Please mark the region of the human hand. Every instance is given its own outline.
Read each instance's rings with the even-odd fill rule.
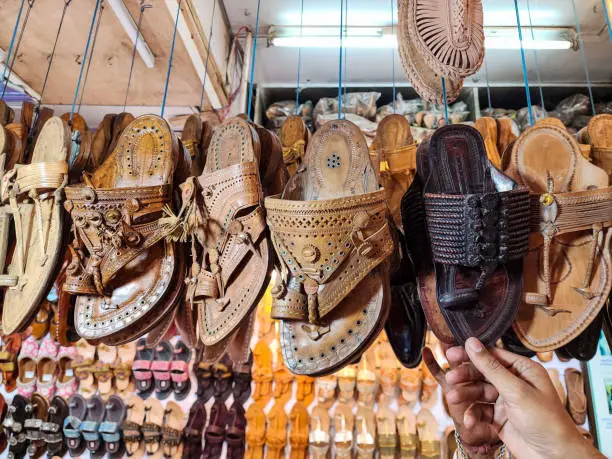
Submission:
[[[490,429],[492,435],[497,434],[516,458],[542,459],[571,458],[606,458],[594,446],[584,439],[565,410],[544,367],[528,358],[516,355],[508,351],[499,349],[487,350],[476,338],[469,338],[466,343],[465,351],[477,372],[481,375],[500,393],[495,402],[492,423],[483,423],[470,409],[465,412],[463,423],[468,430],[473,426]],[[473,374],[472,380],[479,375]]]
[[[499,436],[491,427],[494,412],[493,405],[499,395],[497,391],[471,363],[463,347],[453,347],[446,350],[446,355],[450,368],[445,374],[434,357],[432,351],[428,348],[423,349],[423,359],[428,368],[442,389],[449,413],[454,422],[456,430],[460,437],[464,448],[471,458],[476,459],[480,458],[491,457],[500,442]],[[469,420],[469,424],[464,423],[464,418]]]

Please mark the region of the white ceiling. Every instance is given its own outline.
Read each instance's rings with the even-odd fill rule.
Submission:
[[[297,76],[297,49],[268,47],[264,37],[266,29],[271,25],[297,25],[300,21],[300,0],[261,0],[260,21],[260,38],[257,49],[256,68],[256,81],[262,83],[286,85],[295,84]],[[591,80],[596,83],[609,83],[612,79],[612,68],[609,64],[612,57],[612,48],[607,33],[601,0],[575,0],[583,35]],[[393,63],[395,59],[396,82],[406,82],[395,50],[378,50],[349,49],[347,53],[347,69],[344,80],[345,84],[385,84],[393,81]],[[544,84],[582,84],[586,79],[579,51],[563,51],[538,51],[537,56]],[[335,84],[338,78],[338,49],[302,49],[301,84]],[[348,25],[362,25],[391,26],[392,1],[397,22],[397,0],[348,0]],[[492,50],[487,52],[486,61],[490,84],[523,84],[520,51]],[[576,27],[571,0],[529,0],[533,26],[565,26]],[[304,25],[340,25],[340,0],[304,0]],[[485,26],[517,26],[513,0],[483,0]],[[234,30],[243,25],[254,27],[258,0],[224,0],[230,22]],[[527,56],[530,81],[536,82],[536,66],[533,52],[528,51]],[[529,26],[527,0],[518,0],[523,26]],[[466,83],[485,84],[484,68]]]

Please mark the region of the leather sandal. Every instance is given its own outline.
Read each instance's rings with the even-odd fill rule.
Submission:
[[[593,163],[607,172],[612,183],[612,115],[606,114],[602,114],[594,117],[590,120],[587,130],[588,134],[588,140],[592,147],[592,153]]]
[[[357,371],[353,366],[348,366],[336,373],[338,384],[338,391],[337,398],[338,402],[345,404],[350,404],[354,403]]]
[[[197,389],[196,394],[198,398],[206,402],[212,397],[213,393],[213,381],[212,364],[205,363],[200,361],[194,363],[194,372],[196,376],[197,384]]]
[[[26,420],[30,417],[30,413],[26,409],[29,400],[19,394],[15,394],[8,409],[8,413],[2,424],[8,438],[9,450],[8,455],[9,459],[21,459],[25,456],[27,447],[26,431],[24,425]]]
[[[293,381],[294,377],[285,366],[282,362],[282,358],[278,357],[276,368],[273,369],[274,375],[273,396],[277,403],[284,405],[292,398]]]
[[[296,402],[293,407],[289,415],[289,426],[290,459],[307,459],[307,452],[309,436],[309,416],[306,407],[300,402]]]
[[[117,360],[113,368],[116,389],[118,394],[124,396],[134,391],[134,385],[131,379],[131,373],[134,362],[136,351],[136,342],[131,342],[117,346]]]
[[[31,333],[34,338],[38,340],[43,338],[49,331],[50,325],[53,319],[52,316],[53,312],[51,308],[50,303],[45,299],[41,304],[31,324]]]
[[[202,151],[202,139],[204,131],[204,123],[199,115],[193,114],[186,119],[181,136],[181,144],[183,148],[187,153],[191,160],[191,176],[199,176],[203,171],[206,160],[206,150]]]
[[[564,407],[567,405],[567,394],[563,385],[560,377],[559,370],[555,368],[548,368],[547,371],[553,385],[561,402]]]
[[[282,145],[283,159],[285,165],[290,175],[293,175],[301,165],[311,135],[303,119],[300,116],[294,115],[288,117],[282,124],[280,132],[280,140]]]
[[[333,439],[335,451],[335,457],[342,458],[351,458],[354,444],[353,429],[354,431],[354,416],[352,412],[352,406],[345,404],[336,404],[333,415],[334,429],[334,435]]]
[[[302,403],[306,407],[310,406],[314,399],[314,389],[315,379],[309,376],[303,375],[298,375],[294,378],[297,384],[296,400]]]
[[[205,430],[204,438],[205,440],[205,445],[200,459],[220,459],[222,454],[223,444],[225,440],[225,434],[228,417],[228,411],[224,402],[216,399],[210,410],[209,422]]]
[[[400,396],[398,400],[399,405],[407,404],[410,408],[414,406],[419,398],[423,377],[422,369],[419,367],[414,369],[402,368],[400,371],[400,380],[399,384],[400,390]]]
[[[417,416],[417,429],[419,438],[421,459],[439,459],[441,452],[441,446],[438,434],[438,424],[435,417],[433,415],[428,409],[421,409]]]
[[[76,343],[77,355],[75,359],[72,363],[72,368],[79,382],[79,391],[87,395],[92,394],[96,391],[96,383],[94,373],[96,358],[96,347],[89,344],[84,340],[82,339]]]
[[[198,398],[191,407],[189,413],[187,423],[183,431],[183,450],[182,459],[189,459],[200,456],[202,449],[202,441],[204,428],[207,420],[206,402]]]
[[[379,383],[375,372],[370,369],[366,360],[362,358],[357,375],[357,384],[356,384],[358,395],[358,404],[372,408],[375,403],[379,388]]]
[[[386,405],[379,405],[376,414],[377,438],[381,458],[395,458],[398,441],[396,429],[396,417],[393,411]]]
[[[280,459],[285,457],[285,449],[287,442],[287,433],[288,419],[284,409],[284,403],[279,403],[276,400],[267,415],[266,443],[267,453],[266,458],[275,459]]]
[[[263,410],[263,405],[257,402],[250,404],[245,413],[246,423],[246,432],[245,436],[246,442],[246,446],[245,459],[264,459],[264,448],[266,436],[266,416]]]
[[[186,423],[185,415],[180,406],[176,402],[168,401],[164,414],[164,423],[162,427],[161,448],[163,453],[163,457],[170,458],[181,457],[181,454],[178,454],[182,436]]]
[[[582,372],[573,368],[567,368],[564,374],[567,392],[567,409],[572,418],[577,425],[582,425],[586,422],[587,404],[587,399],[585,393],[584,378]]]
[[[242,365],[237,365],[235,362],[232,369],[233,371],[233,386],[232,391],[234,400],[244,405],[251,395],[252,370],[253,364],[253,357],[251,353],[250,356],[246,364]]]
[[[80,427],[86,418],[88,409],[86,400],[81,395],[75,394],[70,398],[68,403],[69,409],[69,416],[64,420],[63,427],[63,435],[66,440],[70,455],[73,457],[79,457],[85,451],[86,443],[83,439]]]
[[[70,172],[70,181],[71,183],[79,180],[84,169],[89,161],[91,150],[92,134],[84,118],[79,113],[66,113],[61,115],[61,119],[70,127],[72,141],[69,158]]]
[[[233,378],[232,367],[232,363],[227,356],[224,356],[222,361],[215,363],[212,368],[213,380],[213,394],[216,401],[226,401],[229,396],[232,392],[232,384]]]
[[[156,346],[152,363],[151,364],[151,371],[152,371],[155,384],[155,395],[160,400],[166,399],[170,394],[172,390],[172,385],[170,369],[173,356],[173,350],[171,344],[167,341],[162,341]]]
[[[115,114],[106,114],[98,127],[95,131],[92,137],[89,159],[86,169],[89,172],[93,172],[103,163],[106,158],[110,144],[112,140],[112,133],[114,120],[116,116]]]
[[[38,358],[39,344],[31,335],[23,343],[17,361],[18,371],[18,375],[16,383],[19,394],[27,398],[28,398],[36,391],[36,363]]]
[[[22,339],[21,334],[16,333],[3,337],[3,344],[2,349],[0,352],[0,371],[2,374],[2,381],[6,392],[9,393],[14,391],[16,387],[16,382],[18,374],[18,367],[17,363],[18,357],[22,344]]]
[[[526,347],[537,352],[554,350],[566,345],[583,333],[598,316],[606,301],[612,285],[610,246],[612,221],[609,211],[612,201],[612,189],[609,185],[609,176],[605,171],[590,163],[582,155],[578,143],[565,129],[549,123],[539,123],[525,131],[514,144],[506,174],[530,189],[532,204],[531,234],[529,241],[529,252],[524,260],[525,274],[523,299],[513,326],[517,336]]]
[[[172,186],[174,171],[179,158],[174,137],[166,121],[154,115],[145,115],[134,120],[123,130],[111,154],[93,174],[83,176],[83,183],[67,187],[65,207],[72,219],[75,237],[70,249],[73,257],[63,289],[77,296],[75,310],[75,324],[77,332],[84,338],[115,345],[134,340],[150,331],[175,308],[182,291],[182,250],[177,250],[171,236],[178,223],[171,210]],[[146,269],[133,269],[147,258]]]
[[[328,453],[330,446],[330,427],[331,423],[327,407],[320,405],[315,405],[310,416],[309,449],[310,453],[314,459],[325,459],[328,457]]]
[[[606,308],[609,308],[609,305],[603,307],[599,314],[597,316],[578,337],[574,338],[571,342],[556,350],[561,352],[570,358],[574,358],[580,361],[590,361],[596,354],[600,336],[603,326],[606,313]]]
[[[541,352],[537,353],[537,357],[540,362],[545,363],[549,362],[553,359],[554,353],[551,351],[547,351],[545,352]]]
[[[357,459],[372,459],[377,448],[376,437],[376,426],[374,413],[368,407],[360,406],[357,411],[356,418],[356,443]]]
[[[422,378],[422,383],[420,397],[421,404],[427,408],[431,408],[437,403],[438,397],[438,382],[430,371],[428,367],[423,363],[421,364]]]
[[[440,341],[450,344],[454,342],[461,344],[469,337],[475,336],[488,346],[494,344],[509,327],[519,306],[522,281],[523,259],[528,247],[529,196],[526,188],[517,187],[515,183],[492,166],[487,157],[482,137],[475,129],[461,124],[440,128],[420,146],[418,154],[418,173],[420,181],[415,180],[403,200],[403,219],[408,249],[417,265],[420,298],[430,326]],[[460,162],[469,175],[452,177],[440,163],[452,168]],[[420,183],[426,183],[423,193],[424,209],[418,209],[420,203],[414,193]],[[418,231],[423,229],[423,215],[425,220],[429,242]],[[444,318],[445,326],[440,324],[440,315]],[[447,334],[447,327],[452,333],[453,339]],[[431,276],[431,264],[436,278]],[[459,234],[457,228],[465,228]]]
[[[99,430],[105,416],[105,404],[101,397],[96,395],[87,400],[87,415],[79,427],[87,448],[91,455],[96,456],[103,455],[104,451],[102,447],[102,441]]]
[[[254,388],[252,396],[253,400],[260,403],[264,406],[267,404],[272,395],[273,372],[272,365],[272,353],[266,342],[262,341],[258,341],[255,346],[253,353],[254,363],[252,377],[254,384]]]
[[[170,368],[170,372],[172,383],[172,388],[176,400],[179,401],[184,399],[189,395],[189,391],[191,387],[191,382],[189,376],[189,363],[191,359],[191,350],[182,341],[178,341],[174,348],[174,359],[171,364]]]
[[[24,425],[27,440],[29,444],[27,448],[27,453],[29,457],[36,458],[40,457],[46,450],[46,444],[41,431],[42,424],[46,421],[48,414],[49,404],[46,398],[36,392],[30,398],[29,404],[26,407],[26,411],[30,413],[29,418],[25,420]]]
[[[46,444],[47,451],[49,457],[57,456],[62,457],[66,454],[68,446],[62,434],[62,430],[65,420],[69,414],[69,407],[65,400],[60,396],[56,394],[50,402],[46,422],[43,422],[40,427],[41,437]]]
[[[135,117],[131,114],[126,112],[122,112],[115,116],[113,122],[112,128],[111,141],[106,153],[107,157],[114,151],[124,132],[130,125],[131,123],[135,121]]]
[[[1,196],[4,207],[4,212],[12,215],[16,237],[15,254],[7,270],[8,274],[0,276],[0,284],[9,288],[5,291],[2,324],[4,334],[8,334],[26,329],[53,283],[63,257],[62,252],[64,220],[61,207],[63,196],[62,192],[67,182],[70,135],[67,125],[60,119],[56,117],[47,121],[41,131],[33,151],[31,164],[16,167],[2,178]],[[6,220],[2,230],[8,230],[8,220]]]
[[[49,301],[53,312],[52,317],[53,317],[49,331],[52,337],[62,346],[72,346],[81,339],[74,327],[74,310],[73,297],[68,293],[63,291],[62,287],[66,278],[66,271],[72,260],[72,256],[69,250],[67,250],[59,274],[52,288],[47,296],[47,301]]]
[[[227,444],[227,457],[230,459],[243,459],[245,454],[246,438],[246,425],[247,421],[245,415],[244,407],[238,402],[234,402],[229,410],[227,426],[225,436],[225,440]]]
[[[262,296],[269,281],[272,256],[268,239],[262,202],[263,192],[258,163],[262,158],[258,133],[248,122],[239,117],[228,119],[214,131],[208,151],[204,172],[199,177],[190,179],[182,185],[183,212],[189,231],[182,237],[190,237],[198,255],[193,261],[188,283],[187,300],[191,303],[198,301],[200,338],[205,346],[213,346],[230,338],[247,318]]]
[[[137,395],[133,395],[127,402],[125,419],[121,426],[122,437],[125,448],[125,452],[128,457],[136,456],[141,457],[145,454],[141,430],[143,427],[145,419],[145,402]]]
[[[4,397],[0,393],[0,426],[4,421],[8,412],[8,406],[6,402]],[[4,452],[8,444],[8,440],[7,433],[6,429],[0,427],[0,454]]]
[[[49,335],[42,340],[38,351],[36,369],[37,378],[36,387],[37,392],[44,397],[49,400],[53,397],[56,389],[56,384],[58,373],[58,356],[59,346]]]
[[[501,155],[498,149],[498,123],[493,117],[481,117],[474,122],[474,127],[481,135],[483,139],[488,159],[490,163],[498,169],[501,169]]]
[[[331,373],[357,359],[375,338],[384,325],[390,305],[389,284],[389,260],[394,248],[387,216],[384,190],[379,190],[375,168],[371,164],[365,139],[357,126],[346,120],[331,121],[318,130],[309,144],[301,171],[292,177],[281,198],[266,198],[267,218],[276,252],[281,262],[281,272],[272,291],[274,298],[272,317],[281,320],[281,346],[285,363],[292,373],[318,376]],[[308,228],[310,243],[304,243],[304,228]]]
[[[145,338],[140,338],[137,343],[135,360],[132,366],[132,370],[136,385],[137,391],[141,398],[145,399],[151,394],[154,388],[153,380],[152,365],[154,354],[154,350],[147,347]]]
[[[161,404],[157,399],[150,398],[146,400],[144,409],[145,413],[145,417],[144,422],[140,430],[142,433],[146,452],[150,455],[157,453],[160,448],[162,433],[162,427],[164,423],[164,410]]]
[[[97,361],[94,367],[94,373],[97,381],[98,393],[106,399],[110,394],[114,392],[114,383],[113,385],[114,373],[113,369],[117,358],[117,347],[113,346],[109,346],[102,343],[97,345]]]
[[[401,405],[396,418],[396,424],[400,447],[400,457],[403,459],[416,459],[419,445],[419,441],[417,433],[417,421],[411,407],[407,405]]]
[[[110,458],[118,458],[123,456],[124,452],[124,445],[121,439],[121,427],[126,415],[126,406],[120,397],[116,395],[111,395],[106,402],[104,420],[99,427],[99,432],[104,444],[104,450],[108,453]]]
[[[496,118],[498,137],[497,135],[498,147],[498,151],[501,157],[501,161],[500,170],[504,170],[507,166],[507,162],[506,160],[509,156],[507,153],[511,148],[514,142],[520,134],[520,131],[517,124],[513,119],[506,117]]]

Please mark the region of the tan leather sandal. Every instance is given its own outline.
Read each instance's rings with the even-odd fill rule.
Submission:
[[[162,427],[161,446],[164,457],[169,458],[180,457],[179,452],[183,431],[187,421],[185,414],[180,406],[176,402],[170,401],[166,404],[164,415],[164,423]]]
[[[572,418],[577,425],[581,425],[585,423],[587,410],[587,399],[585,393],[584,377],[582,371],[572,368],[567,368],[564,374],[567,392],[567,408]]]
[[[401,404],[406,404],[411,407],[414,406],[419,398],[422,384],[423,376],[422,369],[419,367],[414,369],[404,368],[400,369],[400,387],[401,395],[397,401]]]
[[[290,428],[289,429],[290,455],[290,459],[306,459],[309,437],[309,416],[306,407],[300,402],[296,402],[293,407],[289,415]]]
[[[369,407],[359,406],[356,415],[356,437],[356,450],[358,459],[371,459],[373,458],[377,448],[376,437],[376,427],[375,416],[373,412]]]
[[[567,394],[561,380],[559,372],[556,368],[548,368],[547,371],[554,387],[558,395],[561,402],[564,407],[567,405]]]
[[[377,435],[377,439],[381,458],[395,458],[398,443],[396,422],[396,418],[395,414],[388,406],[379,404],[376,414]]]
[[[373,407],[376,401],[379,389],[379,382],[376,374],[374,371],[370,370],[366,359],[363,359],[359,366],[359,370],[357,374],[357,381],[358,403],[365,406]]]
[[[142,457],[145,453],[141,430],[144,424],[146,414],[144,401],[137,395],[133,395],[128,399],[126,406],[127,410],[125,420],[121,427],[123,440],[125,445],[126,453],[128,457]]]
[[[338,392],[337,399],[339,403],[350,404],[354,403],[354,397],[355,395],[357,371],[353,366],[346,366],[336,374],[338,382]]]
[[[145,416],[141,430],[143,437],[146,452],[150,455],[157,453],[160,448],[162,437],[162,427],[164,424],[165,411],[160,402],[154,398],[148,398],[145,402],[144,406]]]
[[[421,409],[417,416],[417,429],[419,438],[421,459],[440,459],[441,447],[438,435],[438,424],[435,417],[433,415],[428,409]]]
[[[5,215],[11,215],[14,223],[16,239],[15,252],[6,275],[1,265],[0,285],[8,287],[4,295],[2,326],[4,334],[25,330],[51,287],[58,268],[63,258],[62,250],[64,221],[61,206],[64,188],[67,183],[68,165],[68,157],[70,146],[70,133],[66,124],[60,118],[54,117],[45,123],[34,148],[30,165],[17,165],[3,176],[1,190],[4,218],[0,230],[0,239],[8,236],[8,221]]]
[[[498,170],[501,166],[501,156],[498,147],[498,125],[496,119],[489,117],[481,117],[474,122],[474,128],[477,129],[482,136],[484,141],[488,159]]]
[[[293,175],[301,165],[311,135],[303,119],[300,116],[294,115],[287,118],[282,124],[280,134],[280,140],[282,144],[283,156],[283,160],[290,175]]]
[[[285,449],[287,441],[287,431],[288,419],[284,409],[284,405],[277,402],[275,402],[267,416],[266,443],[267,449],[267,453],[266,457],[270,459],[280,459],[285,456]]]
[[[421,403],[426,407],[431,407],[435,405],[437,401],[438,397],[437,395],[438,391],[438,384],[436,380],[432,374],[427,366],[423,362],[421,365],[422,374],[423,374],[422,384],[422,388],[420,396]]]
[[[370,161],[367,144],[359,128],[349,121],[337,120],[327,123],[319,129],[310,142],[300,171],[291,178],[281,198],[266,198],[267,218],[276,252],[281,262],[281,273],[272,292],[275,299],[272,310],[273,317],[281,320],[281,346],[285,363],[292,373],[317,376],[331,373],[358,358],[383,328],[390,306],[389,283],[389,260],[394,248],[387,216],[384,190],[378,189],[376,172]]]
[[[603,169],[607,172],[612,183],[612,115],[606,114],[602,114],[594,117],[590,120],[587,130],[588,134],[588,139],[592,147],[592,153],[593,163]]]
[[[352,405],[338,403],[335,407],[333,415],[334,427],[334,434],[333,441],[334,443],[335,457],[340,458],[351,458],[354,445],[354,437],[353,435],[355,419],[352,410]]]
[[[403,459],[415,459],[418,451],[419,443],[417,432],[417,424],[416,417],[412,411],[411,407],[407,405],[402,405],[399,409],[396,419],[397,432],[399,437],[400,451],[400,457]]]
[[[309,446],[309,451],[313,459],[327,459],[330,447],[330,427],[331,423],[327,407],[320,405],[315,405],[312,410],[310,417]]]
[[[104,344],[99,344],[97,347],[97,360],[94,368],[94,372],[96,377],[99,394],[104,398],[114,392],[114,368],[117,358],[117,347],[113,346],[108,346]]]
[[[32,335],[37,339],[41,339],[49,332],[50,324],[52,321],[53,312],[50,303],[45,299],[41,304],[31,324],[31,329]]]
[[[76,345],[78,353],[76,358],[72,364],[72,368],[79,381],[79,391],[85,395],[89,395],[95,393],[97,388],[94,373],[95,373],[96,353],[96,347],[89,344],[85,340],[81,339]]]
[[[264,447],[266,440],[266,416],[263,410],[263,405],[257,402],[250,405],[246,411],[245,416],[247,421],[246,436],[246,446],[245,459],[264,459]]]
[[[578,143],[566,130],[549,121],[527,129],[514,144],[506,174],[522,185],[530,189],[532,203],[529,251],[524,260],[524,294],[513,328],[523,345],[536,352],[551,351],[567,344],[580,335],[598,315],[606,301],[612,285],[612,263],[610,257],[610,247],[612,219],[609,210],[612,203],[612,189],[609,185],[609,176],[605,171],[590,163],[582,156]]]
[[[201,146],[203,131],[203,121],[199,115],[193,114],[186,119],[181,136],[181,143],[183,147],[187,152],[191,160],[191,176],[197,176],[201,174],[205,164],[206,158],[205,156],[206,152],[201,150]]]
[[[335,401],[338,384],[337,376],[335,374],[316,378],[315,381],[315,391],[317,406],[322,406],[328,408],[332,406]]]
[[[132,370],[132,366],[134,362],[136,353],[136,342],[131,342],[117,346],[117,360],[112,368],[114,376],[116,389],[118,393],[124,395],[134,391],[134,384],[131,378]]]

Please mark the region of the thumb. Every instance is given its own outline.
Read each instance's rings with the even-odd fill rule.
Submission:
[[[478,339],[474,338],[469,338],[466,342],[465,349],[470,359],[474,365],[483,375],[497,390],[501,396],[507,399],[512,399],[514,394],[519,393],[517,390],[524,382],[505,367],[503,363],[490,353]]]

